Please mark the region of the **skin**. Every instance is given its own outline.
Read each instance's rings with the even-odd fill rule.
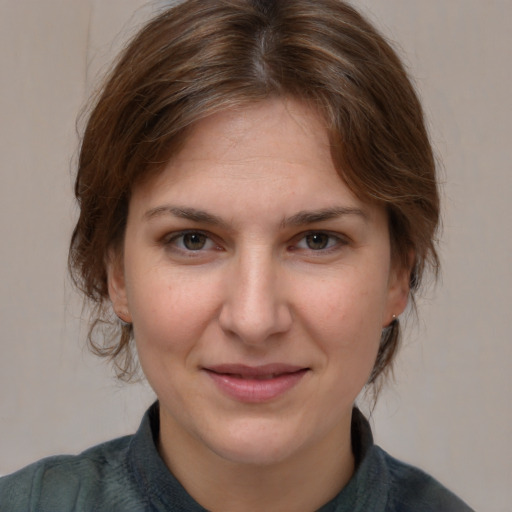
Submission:
[[[375,360],[382,330],[407,306],[408,271],[392,265],[386,212],[382,208],[360,202],[337,174],[330,155],[327,134],[320,116],[306,105],[290,99],[272,99],[240,109],[218,113],[198,123],[181,150],[155,178],[133,189],[122,255],[114,255],[109,266],[109,292],[115,310],[125,321],[132,322],[141,365],[159,400],[161,420],[160,451],[164,461],[190,494],[208,510],[315,510],[335,496],[353,474],[354,462],[350,444],[350,422],[354,401],[368,379]],[[229,396],[217,385],[208,369],[218,364],[239,364],[256,367],[271,363],[287,363],[305,370],[294,386],[270,400],[248,403]]]

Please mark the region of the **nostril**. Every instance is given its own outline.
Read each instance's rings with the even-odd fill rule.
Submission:
[[[285,332],[290,329],[292,322],[290,313],[283,304],[267,304],[263,306],[255,307],[246,307],[241,303],[234,304],[225,304],[223,307],[219,317],[219,321],[221,328],[232,336],[235,336],[243,342],[249,344],[258,344],[266,342],[268,339]]]

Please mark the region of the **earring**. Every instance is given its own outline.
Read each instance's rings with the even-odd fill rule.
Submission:
[[[383,328],[383,329],[388,330],[392,328],[398,321],[397,317],[394,313],[392,316],[392,319],[390,323],[384,327]]]

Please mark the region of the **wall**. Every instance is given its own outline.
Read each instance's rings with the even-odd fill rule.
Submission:
[[[475,509],[496,512],[509,510],[512,471],[510,377],[509,365],[512,355],[509,330],[512,293],[510,218],[512,107],[512,2],[508,0],[362,0],[356,3],[399,45],[424,100],[436,148],[444,170],[444,230],[442,242],[443,279],[420,305],[420,320],[410,328],[396,370],[396,384],[387,387],[373,415],[377,442],[395,455],[423,467],[465,498]],[[134,430],[152,395],[145,385],[120,386],[112,379],[109,368],[86,352],[82,308],[66,274],[66,249],[76,210],[71,199],[73,167],[77,143],[75,120],[99,74],[124,40],[163,1],[143,5],[142,0],[17,0],[1,0],[0,37],[2,79],[0,85],[0,237],[0,324],[2,328],[0,370],[0,474],[8,473],[38,458],[55,453],[75,453],[92,444]]]

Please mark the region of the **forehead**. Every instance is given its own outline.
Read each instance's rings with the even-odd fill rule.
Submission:
[[[271,215],[282,218],[292,216],[298,211],[343,207],[357,209],[367,206],[354,196],[338,173],[332,160],[327,130],[323,118],[307,104],[293,100],[277,98],[214,114],[197,123],[187,136],[179,152],[173,156],[161,172],[147,183],[134,188],[130,210],[137,206],[139,213],[167,205],[205,210],[213,209],[217,215],[232,219],[250,210],[253,215]]]
[[[314,164],[321,160],[331,163],[330,148],[327,132],[323,118],[306,103],[286,98],[275,98],[227,110],[211,115],[197,123],[190,132],[181,149],[168,164],[175,168],[185,161],[204,159],[226,163],[257,159],[285,159],[291,163]]]

